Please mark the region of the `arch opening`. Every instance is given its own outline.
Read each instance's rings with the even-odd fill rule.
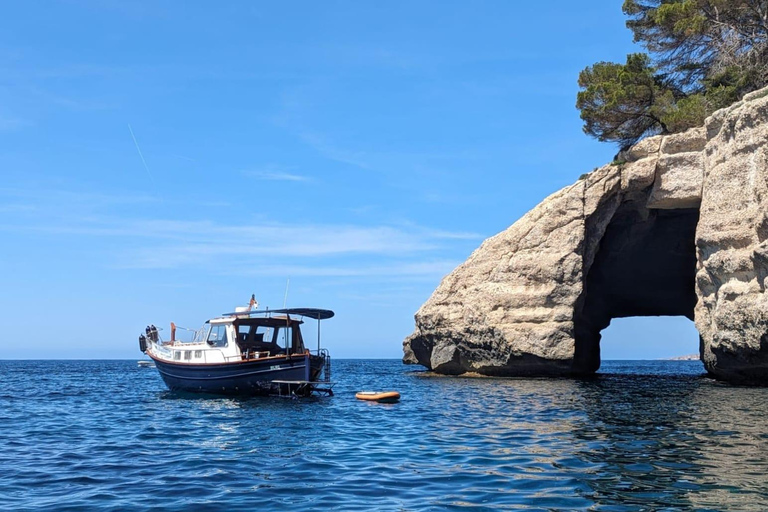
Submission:
[[[601,332],[600,349],[601,361],[618,360],[643,360],[674,359],[686,356],[695,356],[698,361],[700,354],[700,338],[693,322],[682,316],[668,317],[640,317],[618,318],[612,319],[610,325]]]
[[[616,318],[659,316],[683,316],[693,321],[696,302],[695,283],[696,264],[695,233],[699,217],[699,208],[673,209],[648,209],[644,200],[622,202],[605,229],[592,263],[584,261],[587,271],[583,292],[576,309],[574,321],[575,347],[574,370],[578,373],[590,373],[599,369],[601,332]]]

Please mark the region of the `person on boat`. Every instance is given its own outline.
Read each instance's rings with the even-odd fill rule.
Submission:
[[[255,298],[255,294],[252,294],[249,304],[249,311],[256,309],[258,307],[258,303]]]
[[[170,325],[171,332],[171,336],[170,341],[173,342],[175,341],[176,326],[174,322],[171,322]]]

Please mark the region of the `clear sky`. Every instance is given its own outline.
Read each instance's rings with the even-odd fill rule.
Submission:
[[[255,294],[263,306],[282,307],[289,278],[287,305],[335,309],[337,316],[324,324],[324,343],[335,357],[402,357],[401,342],[413,329],[413,315],[447,273],[466,258],[484,239],[506,228],[545,197],[613,158],[616,148],[584,136],[575,105],[578,71],[599,60],[621,61],[634,48],[617,1],[571,2],[449,1],[335,2],[27,0],[4,3],[0,28],[0,316],[8,334],[0,345],[0,358],[139,358],[136,338],[146,324],[198,327],[208,318],[230,310]],[[689,320],[625,320],[604,331],[603,358],[661,357],[696,352],[698,338]]]

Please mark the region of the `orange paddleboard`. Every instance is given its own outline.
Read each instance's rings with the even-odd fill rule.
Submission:
[[[400,397],[400,393],[395,391],[380,392],[368,391],[359,392],[355,395],[357,399],[361,400],[382,402],[383,403],[391,403],[399,401]]]

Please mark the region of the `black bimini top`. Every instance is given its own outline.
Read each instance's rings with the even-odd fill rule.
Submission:
[[[318,320],[322,320],[331,318],[336,314],[330,310],[311,308],[290,308],[286,309],[264,310],[227,313],[222,316],[247,316],[259,314],[282,314],[302,316]]]

